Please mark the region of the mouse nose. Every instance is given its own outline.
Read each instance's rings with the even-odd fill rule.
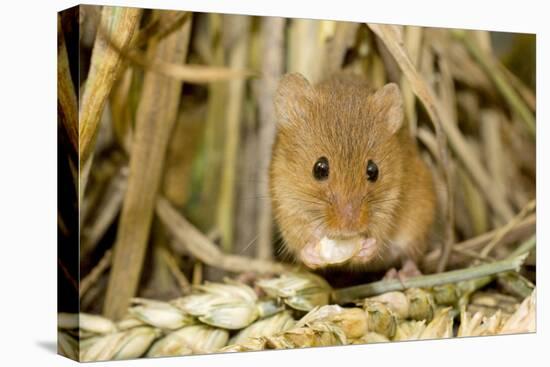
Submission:
[[[341,206],[340,211],[341,215],[343,220],[350,220],[354,218],[355,216],[355,211],[354,207],[352,203],[349,202]]]
[[[345,200],[347,201],[338,203],[336,213],[337,218],[336,223],[338,223],[337,229],[339,233],[343,236],[351,236],[356,235],[359,230],[364,219],[361,215],[360,207],[355,200]]]

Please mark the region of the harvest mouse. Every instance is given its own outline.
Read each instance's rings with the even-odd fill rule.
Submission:
[[[427,238],[434,220],[436,199],[431,173],[421,158],[415,144],[405,126],[402,98],[398,86],[392,83],[373,91],[362,77],[348,74],[338,74],[314,86],[298,73],[284,75],[279,84],[275,99],[277,130],[270,167],[270,189],[273,211],[287,250],[308,267],[315,268],[338,265],[366,271],[382,271],[394,267],[407,260],[417,261],[427,248]]]

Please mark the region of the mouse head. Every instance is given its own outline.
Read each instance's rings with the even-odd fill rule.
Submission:
[[[392,220],[399,205],[403,178],[403,148],[398,137],[403,123],[403,110],[402,99],[398,87],[392,83],[373,93],[361,79],[344,74],[324,82],[314,87],[299,73],[288,74],[281,80],[276,94],[275,105],[277,120],[277,135],[270,172],[272,197],[275,214],[284,234],[292,239],[291,229],[284,226],[302,226],[294,229],[305,239],[308,235],[343,239],[357,236],[374,237],[382,240],[392,227]]]

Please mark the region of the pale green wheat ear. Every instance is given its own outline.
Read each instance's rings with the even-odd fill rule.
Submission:
[[[406,289],[405,294],[409,300],[409,318],[416,320],[427,320],[428,322],[432,320],[434,316],[436,305],[433,297],[431,293],[423,289],[417,288]]]
[[[231,344],[219,350],[221,352],[237,352],[258,351],[267,349],[266,340],[265,338],[252,338],[242,343],[236,344]]]
[[[311,347],[344,345],[348,343],[345,333],[341,328],[328,321],[320,321],[308,326],[293,328],[276,335],[263,338],[268,349],[281,349]]]
[[[220,302],[212,305],[199,316],[199,320],[209,325],[231,329],[239,329],[248,326],[259,317],[259,313],[255,304],[251,303],[236,301],[233,301],[226,302]]]
[[[395,291],[386,293],[381,295],[368,298],[363,301],[358,303],[366,307],[369,303],[378,302],[383,304],[400,319],[406,319],[409,315],[410,303],[409,299],[405,293]]]
[[[241,344],[249,341],[254,338],[265,336],[273,335],[291,328],[297,323],[292,317],[289,311],[283,311],[265,319],[257,321],[241,331],[231,338],[228,344]]]
[[[528,332],[533,332],[536,328],[536,289],[534,289],[530,296],[524,299],[517,311],[508,318],[499,329],[499,334],[510,334]]]
[[[329,303],[330,294],[332,289],[328,283],[321,277],[308,273],[289,273],[284,274],[277,278],[260,280],[256,283],[268,296],[280,299],[291,308],[302,311],[309,311],[315,307],[325,305]]]
[[[241,329],[249,325],[260,317],[266,316],[278,311],[277,307],[273,305],[273,301],[263,302],[259,302],[256,294],[253,289],[244,284],[233,282],[229,282],[229,284],[213,283],[207,283],[194,288],[195,292],[191,295],[174,300],[172,304],[186,313],[196,317],[202,322],[209,325],[229,329]]]
[[[466,312],[464,308],[460,315],[461,322],[458,331],[457,336],[476,336],[493,335],[497,334],[499,326],[502,324],[503,318],[502,312],[499,309],[496,313],[489,317],[485,316],[480,312],[476,312],[473,316],[470,312]]]
[[[394,337],[398,323],[398,319],[394,313],[386,304],[379,302],[370,302],[366,301],[364,305],[364,309],[368,319],[368,331],[377,333],[386,337],[390,338]]]
[[[453,315],[451,306],[446,308],[440,309],[436,312],[431,322],[428,323],[425,329],[420,336],[420,339],[430,339],[449,338],[453,336]]]
[[[153,341],[161,335],[161,332],[155,328],[147,326],[142,326],[106,335],[99,337],[89,344],[81,345],[80,356],[81,361],[100,361],[118,359],[128,359],[137,358],[143,355],[150,346]]]
[[[185,313],[180,309],[166,302],[157,301],[140,298],[135,298],[131,300],[133,305],[128,311],[129,314],[142,322],[161,329],[173,330],[196,323],[195,319],[191,316]]]
[[[229,338],[229,334],[227,330],[212,327],[204,325],[194,325],[185,327],[171,333],[154,343],[146,355],[149,357],[172,356],[208,353],[214,352],[226,345]]]
[[[81,339],[116,332],[117,328],[114,322],[101,316],[84,313],[77,314],[59,313],[58,316],[58,328],[66,331],[67,333],[72,335]]]
[[[366,313],[360,308],[355,307],[351,308],[345,308],[338,305],[327,305],[323,306],[317,306],[297,322],[297,327],[312,327],[320,323],[329,323],[341,329],[348,340],[351,340],[359,338],[365,335],[368,330],[368,319]]]
[[[331,288],[323,279],[315,275],[302,273],[289,273],[277,278],[260,280],[255,283],[266,293],[267,297],[260,296],[249,286],[229,280],[224,283],[209,283],[193,288],[193,294],[167,302],[138,298],[133,299],[126,316],[116,323],[99,315],[59,313],[58,349],[63,355],[77,357],[82,361],[93,361],[179,355],[327,346],[395,341],[531,332],[535,331],[536,295],[535,290],[520,304],[516,298],[498,293],[481,292],[468,296],[487,283],[484,277],[447,286],[427,288],[412,288],[401,292],[395,291],[357,300],[353,307],[327,303]],[[303,315],[306,305],[310,310]],[[238,330],[230,338],[232,330]],[[459,326],[455,333],[454,324]]]
[[[75,329],[79,328],[88,332],[98,334],[103,334],[110,333],[116,330],[115,324],[110,320],[101,316],[84,313],[75,314],[65,313],[58,313],[58,327],[62,329]]]
[[[418,321],[412,320],[410,321],[404,321],[398,324],[395,333],[393,340],[397,341],[412,340],[418,340],[421,336],[426,328],[426,320]]]

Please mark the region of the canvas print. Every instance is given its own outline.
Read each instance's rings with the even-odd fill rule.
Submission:
[[[58,353],[78,361],[92,361],[223,353],[536,332],[536,77],[536,35],[528,34],[366,23],[84,5],[58,13]]]

